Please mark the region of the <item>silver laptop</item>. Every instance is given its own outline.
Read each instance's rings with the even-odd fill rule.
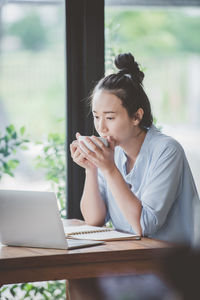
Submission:
[[[57,204],[57,200],[55,194],[51,192],[22,191],[4,190],[0,190],[0,242],[5,245],[33,247],[47,248],[64,249],[72,249],[102,244],[102,242],[85,240],[67,240],[65,236],[63,224],[61,220]]]

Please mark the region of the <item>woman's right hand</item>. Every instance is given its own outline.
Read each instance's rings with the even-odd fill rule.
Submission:
[[[70,148],[71,156],[74,162],[80,166],[86,169],[87,170],[96,170],[96,166],[88,160],[86,159],[84,155],[80,150],[80,146],[78,141],[78,137],[81,135],[78,133],[76,135],[76,140],[75,140],[70,144]]]

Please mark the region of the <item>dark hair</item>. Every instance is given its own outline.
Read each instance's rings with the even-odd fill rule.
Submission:
[[[119,54],[115,59],[115,66],[119,69],[119,73],[109,75],[101,79],[97,84],[93,91],[91,98],[92,99],[95,93],[99,90],[104,90],[109,92],[113,94],[119,98],[122,102],[122,104],[126,109],[128,113],[129,117],[133,118],[138,109],[141,108],[143,109],[144,113],[143,117],[139,125],[142,128],[147,128],[151,126],[153,121],[150,103],[148,98],[143,88],[142,82],[144,77],[144,73],[140,70],[138,64],[131,53],[125,53],[123,54]]]

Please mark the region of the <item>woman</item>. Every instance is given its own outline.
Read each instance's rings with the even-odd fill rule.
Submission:
[[[79,133],[75,134],[77,139],[70,146],[72,158],[79,166],[85,168],[86,176],[84,189],[81,201],[81,210],[87,224],[101,226],[110,219],[116,229],[154,238],[173,242],[192,243],[194,236],[194,207],[200,203],[195,185],[184,151],[179,143],[172,138],[161,133],[154,125],[149,101],[142,84],[144,75],[131,53],[118,55],[115,60],[115,64],[119,72],[102,78],[94,89],[91,99],[91,104],[95,128],[99,135],[107,139],[109,143],[108,148],[97,137],[93,137],[93,142],[88,136],[86,139],[92,150],[87,147],[83,141],[78,142]]]

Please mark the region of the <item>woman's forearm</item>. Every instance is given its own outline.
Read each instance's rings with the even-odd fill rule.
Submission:
[[[140,219],[141,215],[142,207],[140,200],[135,196],[127,185],[117,167],[112,170],[113,171],[105,172],[104,174],[105,178],[114,198],[123,214],[133,228],[133,229],[137,234],[142,235],[142,229],[140,223]]]
[[[81,201],[81,211],[85,220],[87,224],[95,226],[100,226],[104,225],[106,214],[106,207],[104,202],[100,194],[99,188],[98,186],[97,171],[92,170],[86,170],[86,175],[84,189]]]

